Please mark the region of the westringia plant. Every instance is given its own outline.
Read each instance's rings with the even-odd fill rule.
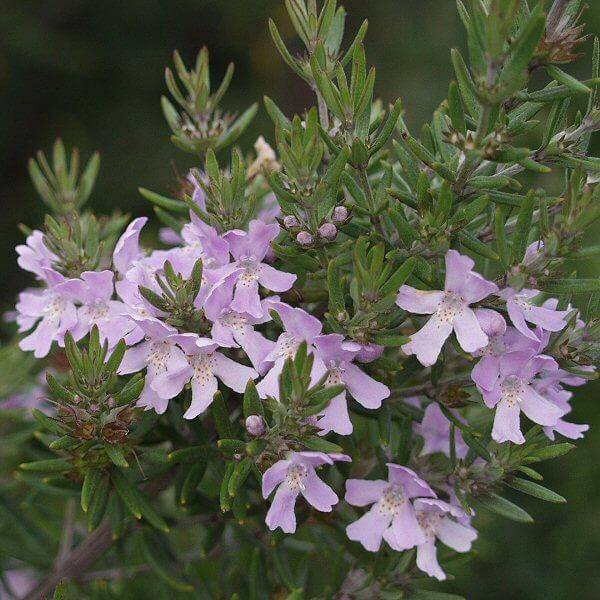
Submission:
[[[600,159],[587,154],[591,134],[600,128],[600,44],[595,40],[591,78],[582,82],[563,70],[585,41],[579,1],[458,0],[458,9],[468,35],[468,59],[453,49],[454,74],[447,97],[417,136],[406,128],[400,100],[388,107],[374,97],[375,71],[366,67],[363,25],[349,46],[343,44],[345,12],[334,0],[284,0],[304,51],[292,54],[272,21],[268,26],[283,60],[314,92],[316,106],[289,118],[267,97],[264,105],[274,124],[274,150],[261,136],[252,156],[232,147],[257,113],[257,104],[238,117],[219,108],[234,71],[232,66],[215,92],[210,80],[208,51],[202,50],[191,69],[176,52],[162,107],[175,145],[198,159],[175,199],[141,188],[163,226],[154,247],[146,218],[98,217],[84,209],[100,166],[96,155],[79,175],[79,159],[58,140],[49,159],[42,153],[29,163],[33,184],[50,211],[41,230],[26,230],[27,242],[17,248],[19,266],[35,275],[35,286],[20,293],[14,314],[19,340],[2,348],[0,559],[2,598],[184,598],[292,599],[459,598],[433,590],[452,572],[451,560],[477,546],[477,515],[481,510],[526,523],[531,515],[505,497],[507,487],[549,502],[566,501],[542,485],[536,463],[565,454],[588,428],[570,421],[572,389],[595,377],[600,343],[600,281],[577,277],[579,261],[600,255],[600,246],[585,246],[586,231],[600,216]]]

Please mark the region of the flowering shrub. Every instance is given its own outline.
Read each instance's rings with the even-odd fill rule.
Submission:
[[[56,141],[50,161],[41,152],[29,165],[34,186],[50,211],[41,230],[26,230],[26,243],[17,247],[19,266],[33,275],[31,288],[21,292],[10,318],[18,326],[18,342],[1,349],[8,374],[2,407],[12,416],[9,444],[22,462],[12,482],[2,484],[3,589],[14,598],[149,597],[138,579],[151,580],[156,593],[212,598],[452,598],[432,590],[432,580],[446,580],[456,555],[469,553],[477,542],[476,517],[480,510],[525,523],[532,517],[505,495],[507,487],[552,503],[566,500],[539,483],[543,476],[531,465],[569,452],[588,427],[570,421],[572,389],[595,377],[600,339],[600,281],[577,277],[578,260],[599,255],[600,246],[585,246],[585,232],[600,216],[600,159],[587,155],[590,136],[600,128],[600,44],[595,40],[591,79],[581,82],[563,70],[584,38],[577,0],[540,1],[533,8],[524,0],[457,3],[468,36],[469,59],[451,52],[457,80],[418,137],[407,131],[400,100],[387,108],[374,97],[375,71],[366,69],[364,24],[348,47],[343,46],[345,11],[333,0],[285,0],[290,19],[306,50],[294,57],[272,21],[268,27],[283,59],[315,92],[316,106],[290,119],[267,97],[264,105],[275,126],[274,148],[260,137],[251,156],[233,146],[258,112],[255,104],[238,117],[219,108],[234,72],[231,66],[216,91],[211,88],[208,51],[202,50],[190,69],[176,52],[162,107],[175,145],[198,159],[174,198],[141,188],[162,227],[156,239],[145,217],[97,217],[86,209],[100,165],[96,154],[79,175],[79,157]],[[40,503],[38,516],[15,511],[22,494],[31,494]],[[533,74],[550,77],[544,88],[531,90]],[[571,110],[583,98],[585,110]]]

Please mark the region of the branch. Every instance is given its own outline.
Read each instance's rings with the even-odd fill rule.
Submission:
[[[61,581],[80,577],[102,556],[110,549],[114,542],[109,523],[105,521],[94,531],[88,535],[78,547],[67,554],[59,564],[25,596],[21,600],[43,600],[54,593],[55,588]]]
[[[116,540],[113,536],[109,522],[106,518],[100,526],[86,537],[78,547],[68,552],[59,560],[60,552],[53,569],[27,594],[20,600],[45,600],[48,596],[53,594],[56,587],[61,581],[83,578],[87,570],[112,547]],[[143,486],[142,491],[147,494],[149,498],[153,498],[169,485],[173,477],[172,473],[167,473],[162,477]]]

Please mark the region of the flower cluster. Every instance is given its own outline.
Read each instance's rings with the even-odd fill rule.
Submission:
[[[580,437],[587,427],[570,424],[561,419],[571,410],[568,401],[573,394],[562,387],[562,383],[573,385],[582,384],[586,381],[573,376],[561,369],[555,359],[542,353],[552,333],[565,329],[570,310],[557,310],[557,300],[549,299],[539,305],[534,302],[541,295],[537,290],[527,289],[517,291],[510,287],[502,289],[473,271],[474,261],[450,249],[446,255],[446,278],[444,291],[422,291],[406,285],[401,288],[397,298],[397,305],[411,313],[432,315],[424,326],[411,336],[410,342],[402,347],[406,354],[415,354],[423,366],[432,366],[437,361],[445,342],[453,331],[461,348],[479,360],[473,369],[471,376],[488,407],[496,410],[492,435],[496,442],[511,441],[518,444],[525,443],[519,424],[521,411],[533,422],[543,426],[551,438],[556,430],[573,439]],[[503,301],[496,311],[486,307],[483,301],[493,294]],[[529,248],[525,260],[539,248],[540,243],[533,243]],[[500,310],[506,315],[513,325],[508,325]]]
[[[252,555],[249,583],[224,592],[227,596],[282,597],[282,586],[298,591],[281,537],[307,525],[315,529],[300,545],[324,536],[326,547],[349,553],[339,560],[341,590],[351,587],[360,572],[372,570],[358,597],[410,597],[424,574],[445,580],[445,556],[469,551],[478,534],[472,523],[480,508],[522,522],[530,515],[501,495],[505,485],[544,500],[563,502],[563,497],[537,483],[543,478],[531,465],[571,450],[572,444],[555,439],[580,439],[589,427],[569,420],[573,390],[595,376],[600,340],[598,280],[562,276],[575,259],[599,253],[583,247],[583,231],[599,216],[598,160],[586,155],[590,134],[598,128],[597,91],[556,68],[556,57],[568,58],[581,30],[560,1],[546,17],[543,2],[534,10],[500,9],[500,0],[461,6],[475,58],[470,72],[459,52],[452,55],[458,77],[421,139],[410,136],[397,101],[387,110],[373,98],[375,72],[367,72],[361,29],[350,52],[341,52],[345,11],[329,0],[319,12],[315,1],[286,3],[307,53],[294,59],[271,22],[271,33],[286,62],[317,94],[317,107],[290,119],[267,97],[264,104],[275,124],[277,149],[259,137],[254,158],[234,149],[226,166],[216,156],[239,137],[256,111],[255,105],[237,118],[218,107],[233,72],[212,95],[206,49],[190,71],[175,53],[176,75],[168,69],[165,78],[175,104],[163,97],[163,108],[177,147],[203,159],[181,182],[177,199],[142,189],[164,227],[158,232],[159,248],[149,243],[148,219],[115,216],[101,221],[79,209],[91,191],[97,163],[78,180],[75,167],[67,173],[63,143],[55,145],[53,169],[42,154],[31,166],[34,184],[54,213],[17,248],[18,264],[36,278],[37,286],[20,292],[12,318],[18,326],[20,348],[37,359],[22,388],[8,384],[0,408],[34,404],[21,390],[47,393],[49,402],[35,402],[35,422],[48,431],[25,456],[37,456],[47,440],[49,456],[21,465],[38,491],[54,484],[62,496],[81,485],[81,505],[92,531],[104,518],[119,538],[128,513],[164,533],[179,519],[178,507],[201,523],[203,549],[219,542],[230,555],[234,537],[244,564]],[[537,188],[521,195],[518,175],[526,169],[542,175],[558,165],[565,170],[566,189],[555,199]],[[150,565],[175,589],[188,590],[154,555],[170,545],[165,539],[150,547],[143,529],[139,546]],[[541,148],[529,151],[518,138],[537,126],[536,115],[546,102],[553,105]],[[283,581],[268,592],[260,588],[259,566],[270,551]],[[567,97],[590,93],[589,112],[567,128]],[[519,87],[525,76],[544,66],[556,81],[537,93]],[[172,484],[176,506],[163,518],[154,495]],[[224,525],[230,512],[239,527],[252,520],[253,535],[240,535]],[[571,295],[592,293],[587,310]],[[365,552],[379,552],[385,542],[385,556],[373,562]],[[597,47],[593,82],[599,81],[600,51]],[[30,443],[33,427],[14,436]],[[256,533],[264,521],[273,534]],[[393,153],[385,148],[396,130]],[[31,473],[53,474],[37,480]]]

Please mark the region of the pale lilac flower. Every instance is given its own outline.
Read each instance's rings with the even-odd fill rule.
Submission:
[[[13,569],[4,571],[3,576],[0,580],[0,591],[11,595],[6,598],[24,598],[35,586],[38,582],[38,574],[32,571],[21,569]],[[4,598],[4,594],[0,594],[0,597]]]
[[[417,545],[417,565],[420,570],[441,581],[446,579],[446,575],[441,568],[437,559],[436,538],[447,546],[458,552],[464,553],[469,551],[473,542],[477,537],[477,531],[469,525],[459,521],[464,515],[464,511],[445,502],[436,499],[418,498],[414,503],[417,521],[424,535],[425,540]]]
[[[294,308],[282,302],[270,302],[269,306],[279,314],[285,330],[279,337],[275,346],[265,358],[260,367],[260,372],[266,374],[256,387],[261,398],[271,397],[279,398],[279,377],[283,369],[286,360],[294,357],[300,345],[305,341],[310,351],[315,338],[321,333],[322,325],[320,321],[300,308]],[[317,356],[313,369],[313,381],[318,380],[318,373],[324,373],[324,367],[319,365],[319,360]]]
[[[281,208],[274,193],[269,193],[264,198],[260,209],[257,215],[257,219],[267,224],[274,223],[281,214]],[[271,254],[271,248],[268,253]]]
[[[234,262],[222,268],[220,274],[225,276],[239,269],[239,274],[236,282],[234,298],[230,308],[240,313],[247,313],[255,317],[261,317],[263,309],[260,299],[259,290],[259,284],[269,290],[276,292],[284,292],[291,288],[296,279],[296,275],[282,272],[263,262],[270,247],[270,242],[276,238],[279,232],[279,226],[275,224],[267,225],[260,221],[252,220],[249,226],[249,231],[233,230],[227,233],[225,237],[229,243],[231,253],[234,258]]]
[[[29,384],[18,392],[11,395],[0,401],[0,410],[21,410],[26,409],[25,416],[29,416],[31,409],[35,408],[39,409],[44,408],[45,411],[52,411],[52,406],[48,406],[47,397],[47,391],[46,374],[48,371],[44,370],[37,376],[35,381]]]
[[[262,316],[258,318],[248,313],[239,313],[231,308],[235,288],[239,275],[239,269],[217,282],[209,294],[203,306],[205,316],[212,322],[211,337],[220,347],[242,347],[250,360],[255,369],[259,369],[262,362],[275,347],[275,343],[269,340],[254,330],[254,325],[260,324],[270,321],[271,317],[268,310],[270,299],[262,302]]]
[[[190,222],[183,226],[181,233],[183,244],[176,251],[190,257],[193,262],[201,258],[205,268],[215,268],[223,266],[229,263],[229,245],[227,241],[219,235],[215,228],[211,227],[203,221],[192,211],[190,211]]]
[[[176,341],[185,352],[186,364],[176,369],[166,371],[156,377],[151,384],[153,391],[157,393],[160,398],[166,401],[178,395],[187,383],[191,383],[192,398],[191,405],[184,414],[184,419],[192,419],[203,413],[210,406],[218,389],[217,378],[221,380],[226,386],[239,393],[243,393],[249,380],[258,378],[258,374],[254,369],[240,364],[226,357],[217,351],[218,345],[213,340],[206,338],[201,338],[195,334],[187,333],[172,336],[171,340]]]
[[[521,411],[532,421],[544,426],[551,426],[556,425],[563,412],[560,408],[539,393],[532,384],[535,376],[544,371],[559,369],[554,359],[541,355],[532,357],[530,352],[510,352],[500,358],[499,376],[491,390],[483,390],[483,399],[489,408],[496,408],[492,437],[498,443],[510,441],[520,445],[526,441],[520,430],[520,415]]]
[[[413,470],[388,462],[388,480],[364,480],[350,479],[346,481],[346,492],[345,499],[349,504],[362,507],[372,505],[371,509],[356,521],[347,526],[346,533],[351,540],[360,542],[370,552],[378,552],[383,538],[395,550],[402,551],[426,542],[426,537],[418,522],[412,499],[423,497],[435,498],[436,494],[425,481],[418,477]]]
[[[526,266],[530,266],[536,262],[543,254],[545,245],[541,239],[537,241],[532,243],[527,247],[523,260],[523,264]]]
[[[413,430],[424,439],[424,445],[419,455],[423,456],[436,453],[442,453],[450,457],[450,430],[451,424],[444,414],[439,406],[435,401],[427,406],[421,423],[413,423]],[[462,459],[468,454],[468,446],[466,445],[458,428],[455,428],[455,442],[456,456]],[[462,420],[455,411],[455,415]]]
[[[488,336],[489,342],[487,346],[473,353],[475,357],[480,357],[479,361],[472,370],[471,376],[479,391],[490,390],[495,384],[499,376],[501,359],[506,353],[515,351],[528,352],[531,356],[540,355],[545,345],[537,339],[531,339],[523,335],[514,327],[507,327],[503,318],[497,312],[486,309],[477,309],[482,328]]]
[[[156,275],[164,273],[164,263],[170,261],[175,270],[185,277],[189,277],[196,262],[192,253],[188,255],[179,248],[174,248],[167,250],[156,250],[148,254],[140,247],[139,242],[141,231],[148,220],[144,216],[131,222],[116,244],[113,254],[113,263],[115,272],[120,275],[122,279],[130,281],[138,285],[142,285],[160,293],[160,289],[156,281]]]
[[[272,492],[278,487],[265,520],[270,530],[274,530],[280,527],[286,533],[294,533],[296,529],[295,505],[298,495],[302,494],[309,504],[321,512],[331,512],[332,508],[339,500],[334,491],[318,477],[315,468],[322,465],[333,465],[335,461],[352,461],[348,456],[341,454],[326,454],[319,452],[292,452],[287,459],[278,461],[263,474],[262,487],[263,498],[267,499]]]
[[[144,338],[144,333],[138,324],[140,321],[153,320],[159,320],[164,314],[146,300],[140,292],[138,283],[126,279],[115,282],[115,289],[118,296],[123,301],[124,313],[132,320],[135,327],[129,335],[125,339],[129,346]]]
[[[364,343],[356,342],[360,348],[356,356],[356,361],[364,363],[368,363],[372,362],[381,357],[385,349],[383,346],[372,343]]]
[[[203,212],[206,212],[206,194],[201,183],[208,183],[208,177],[203,173],[195,169],[188,171],[187,180],[193,185],[192,200]]]
[[[18,255],[17,263],[23,269],[33,273],[40,279],[44,279],[44,269],[50,269],[57,258],[44,243],[44,235],[40,230],[35,230],[26,238],[26,244],[16,246],[16,251]]]
[[[474,352],[488,345],[488,336],[484,333],[476,312],[471,309],[470,305],[483,299],[498,290],[495,284],[486,280],[473,270],[474,262],[471,258],[461,255],[454,250],[449,250],[446,256],[446,279],[444,291],[423,291],[404,284],[400,290],[396,302],[399,307],[411,313],[433,315],[423,328],[411,336],[411,341],[401,348],[408,355],[415,354],[420,362],[425,366],[431,366],[436,362],[445,341],[454,330],[459,343],[466,352]]]
[[[182,236],[174,230],[168,227],[163,227],[159,229],[158,237],[161,242],[166,245],[175,246],[184,244]]]
[[[360,348],[356,343],[344,341],[344,336],[337,334],[320,335],[314,339],[314,345],[319,359],[318,368],[324,367],[324,372],[320,376],[327,374],[326,386],[342,384],[347,388],[332,400],[319,417],[317,424],[321,430],[322,435],[333,431],[343,436],[352,433],[353,427],[349,417],[346,398],[346,389],[355,400],[367,409],[376,409],[380,407],[383,400],[391,395],[389,388],[366,374],[353,363]]]
[[[573,396],[573,392],[563,389],[562,384],[574,386],[579,386],[585,384],[586,380],[559,369],[560,370],[549,372],[544,372],[534,381],[533,385],[538,392],[556,405],[563,413],[555,425],[544,427],[544,432],[548,438],[554,441],[556,432],[569,439],[580,439],[584,437],[584,433],[589,430],[589,425],[585,424],[577,424],[566,421],[562,418],[572,411],[570,401]]]
[[[173,328],[155,319],[137,320],[138,325],[145,335],[145,341],[127,350],[119,369],[119,374],[125,375],[137,372],[146,368],[145,384],[137,405],[146,409],[154,409],[158,414],[162,414],[166,411],[168,404],[168,399],[163,398],[153,389],[152,385],[157,377],[179,371],[187,366],[188,362],[184,353],[178,346],[175,338],[176,332]]]
[[[35,330],[20,341],[19,346],[23,351],[34,351],[35,358],[43,358],[48,354],[53,342],[64,345],[64,338],[66,333],[73,330],[77,323],[77,311],[74,303],[81,281],[76,279],[68,279],[59,273],[51,269],[43,268],[42,275],[48,285],[46,289],[21,292],[16,308],[18,313],[17,320],[20,332],[28,331],[37,323]]]
[[[112,299],[114,291],[114,273],[108,270],[99,272],[93,271],[84,272],[81,276],[81,281],[77,295],[77,300],[82,304],[77,311],[78,322],[73,332],[74,339],[78,340],[85,336],[91,330],[94,325],[98,326],[101,344],[107,339],[109,348],[113,348],[121,339],[128,337],[137,326],[135,322],[126,315],[127,308],[124,303]],[[130,343],[134,343],[140,340],[142,336],[138,334],[137,339],[128,338]]]
[[[149,219],[145,217],[141,217],[133,220],[128,226],[117,242],[113,254],[113,264],[116,272],[122,276],[132,267],[135,262],[143,258],[146,255],[140,247],[139,242],[141,231]]]
[[[527,322],[537,325],[542,329],[548,331],[553,332],[562,330],[566,325],[566,318],[570,311],[558,311],[548,307],[537,306],[531,301],[541,293],[537,290],[525,289],[517,292],[511,288],[507,288],[498,293],[498,296],[505,300],[508,313],[512,322],[518,331],[527,337],[533,340],[538,340],[537,334],[528,327]]]

